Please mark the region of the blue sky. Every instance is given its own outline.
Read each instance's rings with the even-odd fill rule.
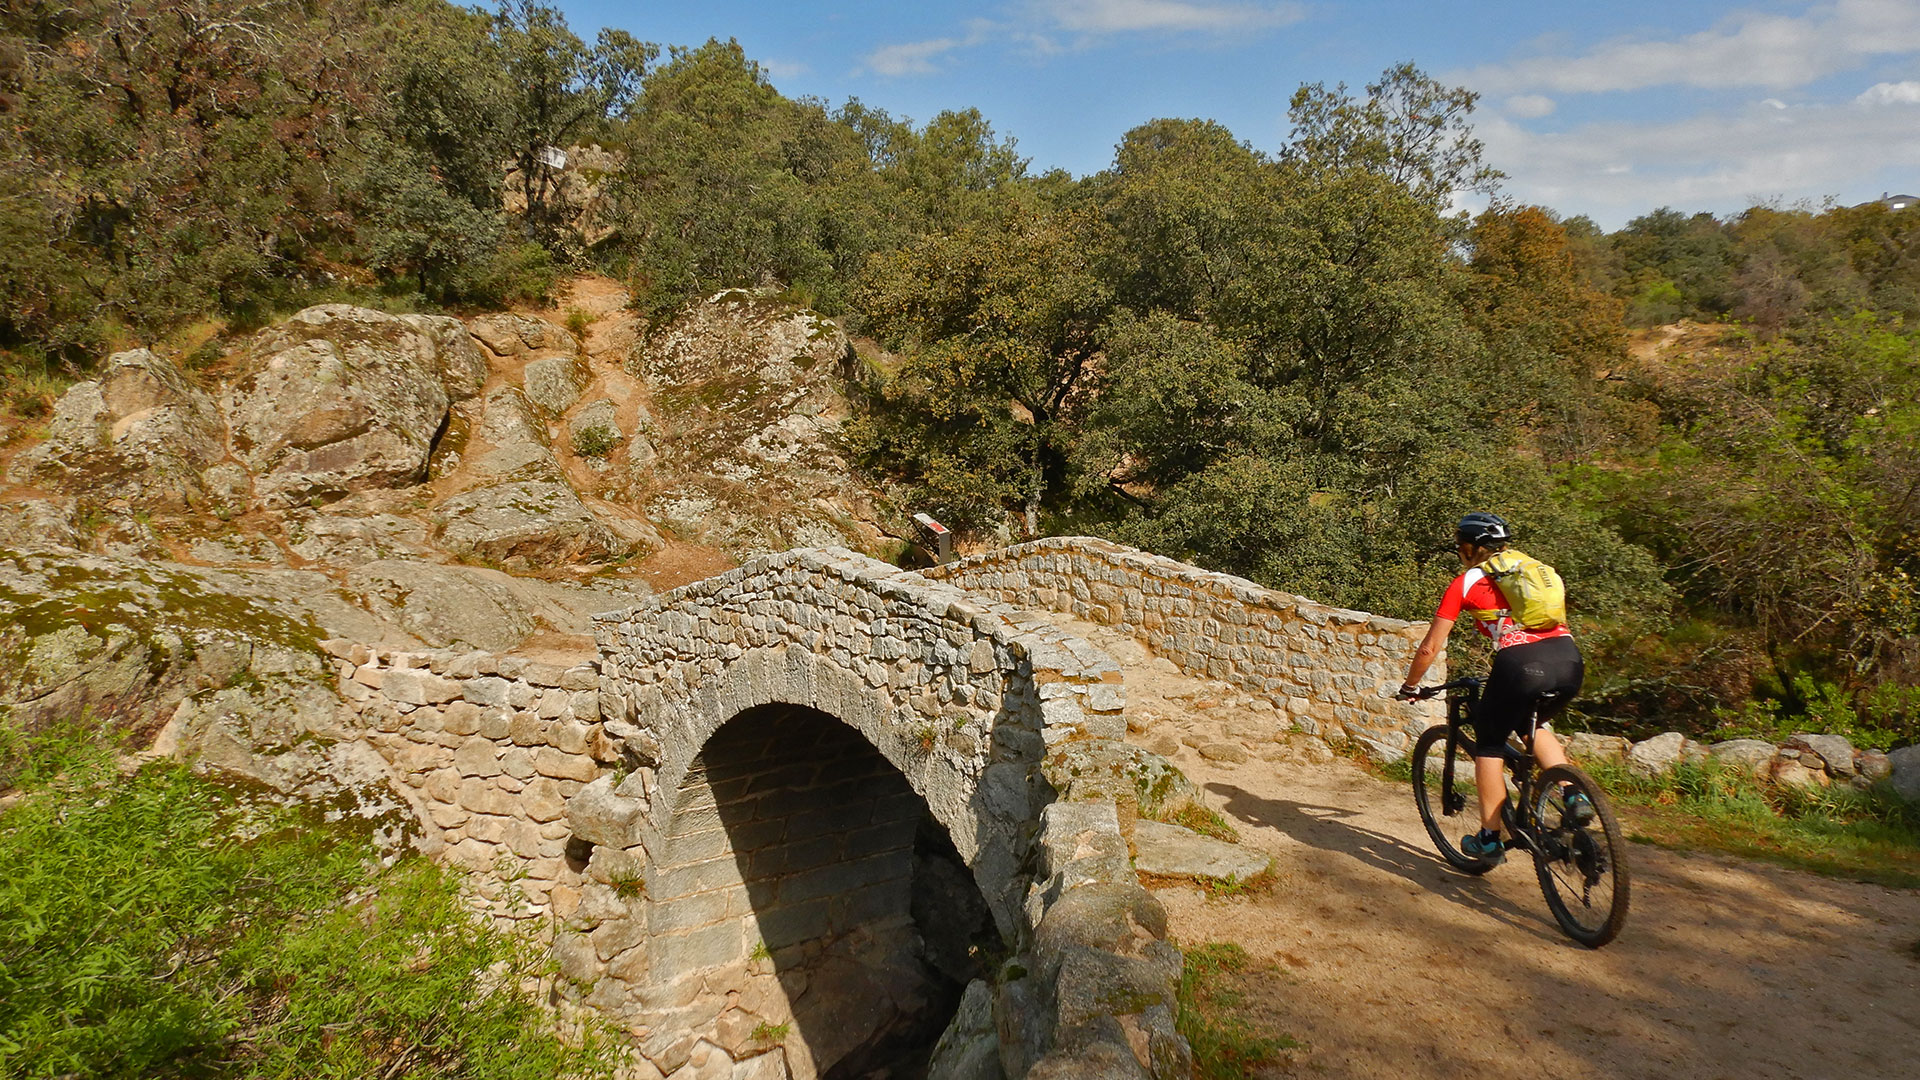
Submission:
[[[639,3],[634,0],[557,0],[582,38],[610,25],[664,45],[697,45],[711,37],[736,38],[783,93],[840,103],[850,97],[920,122],[945,109],[976,107],[1040,170],[1058,167],[1080,176],[1106,167],[1123,132],[1154,117],[1202,117],[1222,122],[1244,141],[1271,153],[1287,138],[1287,100],[1302,82],[1364,84],[1392,64],[1411,59],[1432,75],[1484,95],[1474,120],[1491,164],[1509,174],[1503,195],[1594,218],[1609,230],[1659,205],[1727,214],[1759,201],[1852,203],[1920,187],[1920,0],[1722,3],[1622,0],[1606,4],[1271,0],[978,0],[974,3],[764,2]]]

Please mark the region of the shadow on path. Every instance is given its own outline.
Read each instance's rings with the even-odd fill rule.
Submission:
[[[1495,892],[1482,878],[1456,871],[1434,851],[1411,846],[1398,838],[1357,823],[1360,812],[1344,808],[1262,797],[1230,783],[1210,782],[1205,789],[1223,799],[1225,812],[1245,823],[1278,832],[1312,848],[1350,858],[1413,883],[1433,895],[1490,916],[1502,924],[1538,937],[1542,943],[1575,947],[1558,930],[1543,906],[1532,912]],[[1531,873],[1531,861],[1526,855],[1514,852],[1495,874]]]

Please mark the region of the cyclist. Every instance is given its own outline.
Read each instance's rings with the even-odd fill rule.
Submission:
[[[1582,686],[1585,662],[1565,624],[1539,629],[1524,628],[1509,617],[1510,604],[1478,565],[1508,546],[1512,532],[1505,521],[1492,513],[1472,512],[1459,521],[1456,531],[1457,553],[1467,569],[1449,584],[1425,637],[1415,652],[1399,696],[1410,699],[1430,666],[1443,651],[1450,633],[1463,611],[1495,645],[1495,657],[1474,714],[1476,784],[1479,794],[1481,830],[1462,839],[1461,849],[1467,856],[1498,862],[1505,854],[1500,838],[1500,809],[1505,797],[1502,750],[1510,734],[1520,734],[1542,769],[1566,763],[1566,755],[1548,722]],[[1577,822],[1589,821],[1594,811],[1583,795],[1575,794],[1566,807]],[[1535,710],[1539,695],[1558,692],[1552,706]]]

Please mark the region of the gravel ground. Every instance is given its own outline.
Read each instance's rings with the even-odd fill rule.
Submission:
[[[1264,894],[1214,899],[1188,884],[1157,888],[1179,942],[1237,942],[1252,959],[1243,981],[1247,1008],[1258,1026],[1305,1044],[1265,1071],[1270,1076],[1630,1078],[1652,1080],[1872,1079],[1920,1077],[1920,891],[1841,881],[1753,862],[1631,844],[1632,908],[1624,933],[1605,949],[1587,950],[1564,937],[1546,907],[1528,860],[1516,855],[1484,878],[1455,873],[1431,848],[1405,784],[1382,781],[1302,736],[1282,734],[1280,717],[1220,684],[1187,679],[1128,639],[1077,621],[1063,624],[1108,649],[1125,666],[1133,740],[1169,752],[1250,845],[1273,856],[1278,885]]]

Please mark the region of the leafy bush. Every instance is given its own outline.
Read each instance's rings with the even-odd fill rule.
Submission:
[[[596,425],[581,429],[573,435],[572,446],[575,453],[583,457],[603,457],[612,451],[618,444],[621,438],[618,432],[611,428],[603,425]]]
[[[1837,685],[1801,673],[1792,679],[1790,700],[1757,699],[1719,710],[1713,735],[1718,738],[1756,738],[1780,742],[1797,733],[1810,732],[1842,735],[1861,748],[1889,749],[1920,742],[1920,688],[1883,683],[1856,698]]]
[[[1714,850],[1761,859],[1823,874],[1878,882],[1897,887],[1920,887],[1920,812],[1883,788],[1864,792],[1842,785],[1810,789],[1764,786],[1740,770],[1709,761],[1681,763],[1666,775],[1636,776],[1618,762],[1589,762],[1585,766],[1616,800],[1633,808],[1630,821],[1635,838],[1678,848]]]
[[[545,1077],[586,1074],[603,1066],[603,1051],[592,1035],[570,1042],[556,1036],[553,1020],[522,990],[522,980],[541,973],[533,942],[495,931],[462,908],[456,876],[414,856],[380,872],[372,845],[317,828],[313,817],[195,778],[179,766],[153,764],[123,778],[106,750],[58,738],[36,748],[58,760],[59,773],[32,766],[19,773],[27,792],[0,820],[0,1011],[0,1074],[23,1077],[183,1075],[285,1077]]]

